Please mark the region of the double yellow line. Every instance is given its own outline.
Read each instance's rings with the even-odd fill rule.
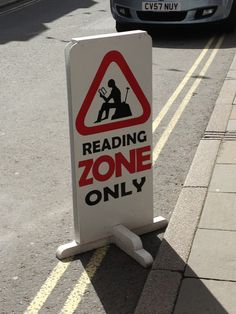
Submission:
[[[182,114],[184,110],[190,101],[194,93],[198,87],[207,71],[212,63],[216,55],[224,40],[224,36],[221,36],[218,40],[216,44],[204,66],[200,73],[193,83],[174,115],[167,127],[163,133],[160,139],[153,149],[153,161],[154,163],[158,160],[159,155],[176,125]],[[167,112],[178,96],[191,77],[193,73],[201,62],[204,57],[208,51],[213,42],[215,38],[211,38],[206,45],[192,67],[182,81],[161,111],[157,118],[153,123],[153,132],[154,132],[164,117]]]
[[[14,6],[8,9],[9,8],[3,9],[5,8],[1,9],[4,11],[0,12],[0,16],[5,15],[7,15],[20,10],[24,8],[32,5],[36,3],[42,1],[40,0],[30,0],[28,1],[23,2],[25,3],[20,3],[18,4],[14,3]],[[10,3],[9,4],[10,6]]]
[[[196,90],[201,82],[203,77],[206,73],[213,61],[217,53],[223,42],[224,38],[223,36],[218,39],[214,48],[212,48],[212,52],[204,65],[199,75],[195,80],[185,96],[158,142],[156,144],[153,150],[153,163],[156,162],[162,150],[180,118],[186,107],[190,101],[193,94]],[[88,285],[90,284],[92,279],[107,253],[108,247],[104,247],[96,250],[89,263],[84,270],[73,289],[67,298],[65,303],[60,313],[61,314],[70,314],[74,313],[80,302]],[[67,269],[71,262],[71,260],[66,260],[68,261],[59,262],[52,271],[47,279],[27,309],[24,314],[35,314],[39,312],[52,292],[58,282]],[[180,83],[175,91],[164,106],[157,117],[153,122],[152,128],[154,133],[165,116],[183,89],[192,77],[193,74],[203,60],[216,38],[212,37],[208,42],[191,68]]]

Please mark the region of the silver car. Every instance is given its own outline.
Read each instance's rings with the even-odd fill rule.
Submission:
[[[236,17],[236,0],[155,0],[110,0],[111,6],[111,11],[113,16],[116,21],[116,25],[118,32],[126,29],[133,24],[192,24],[214,22],[222,21],[230,27],[233,27]]]

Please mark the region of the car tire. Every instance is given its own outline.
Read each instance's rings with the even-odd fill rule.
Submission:
[[[132,29],[131,25],[127,24],[128,23],[123,23],[116,21],[116,28],[117,32],[121,32],[128,31]]]
[[[236,0],[234,0],[231,10],[229,17],[227,19],[224,24],[224,30],[229,33],[234,32],[236,25]]]

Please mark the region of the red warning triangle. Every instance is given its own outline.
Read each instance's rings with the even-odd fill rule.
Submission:
[[[82,135],[88,135],[105,132],[117,129],[129,127],[145,123],[148,119],[151,112],[151,108],[149,103],[127,63],[121,53],[117,51],[109,51],[104,57],[98,69],[94,79],[90,87],[81,107],[76,119],[76,128],[78,132]],[[85,126],[85,118],[88,112],[94,98],[99,88],[101,82],[109,66],[114,61],[119,67],[129,84],[140,103],[142,107],[143,111],[143,115],[136,117],[129,117],[127,120],[111,121],[105,124],[90,126]]]

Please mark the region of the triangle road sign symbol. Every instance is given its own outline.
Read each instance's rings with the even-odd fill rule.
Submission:
[[[76,128],[78,132],[82,135],[89,135],[106,132],[117,129],[129,127],[145,123],[150,116],[151,112],[151,108],[149,102],[146,97],[139,85],[134,75],[131,70],[126,61],[120,52],[115,50],[107,53],[104,57],[99,67],[92,83],[85,98],[77,116],[76,121]],[[110,121],[105,124],[97,124],[93,126],[86,126],[85,119],[94,98],[99,88],[101,82],[109,66],[112,62],[116,63],[124,75],[130,86],[137,98],[143,110],[143,112],[140,116],[136,117],[129,117],[126,119],[118,120],[114,120]]]

